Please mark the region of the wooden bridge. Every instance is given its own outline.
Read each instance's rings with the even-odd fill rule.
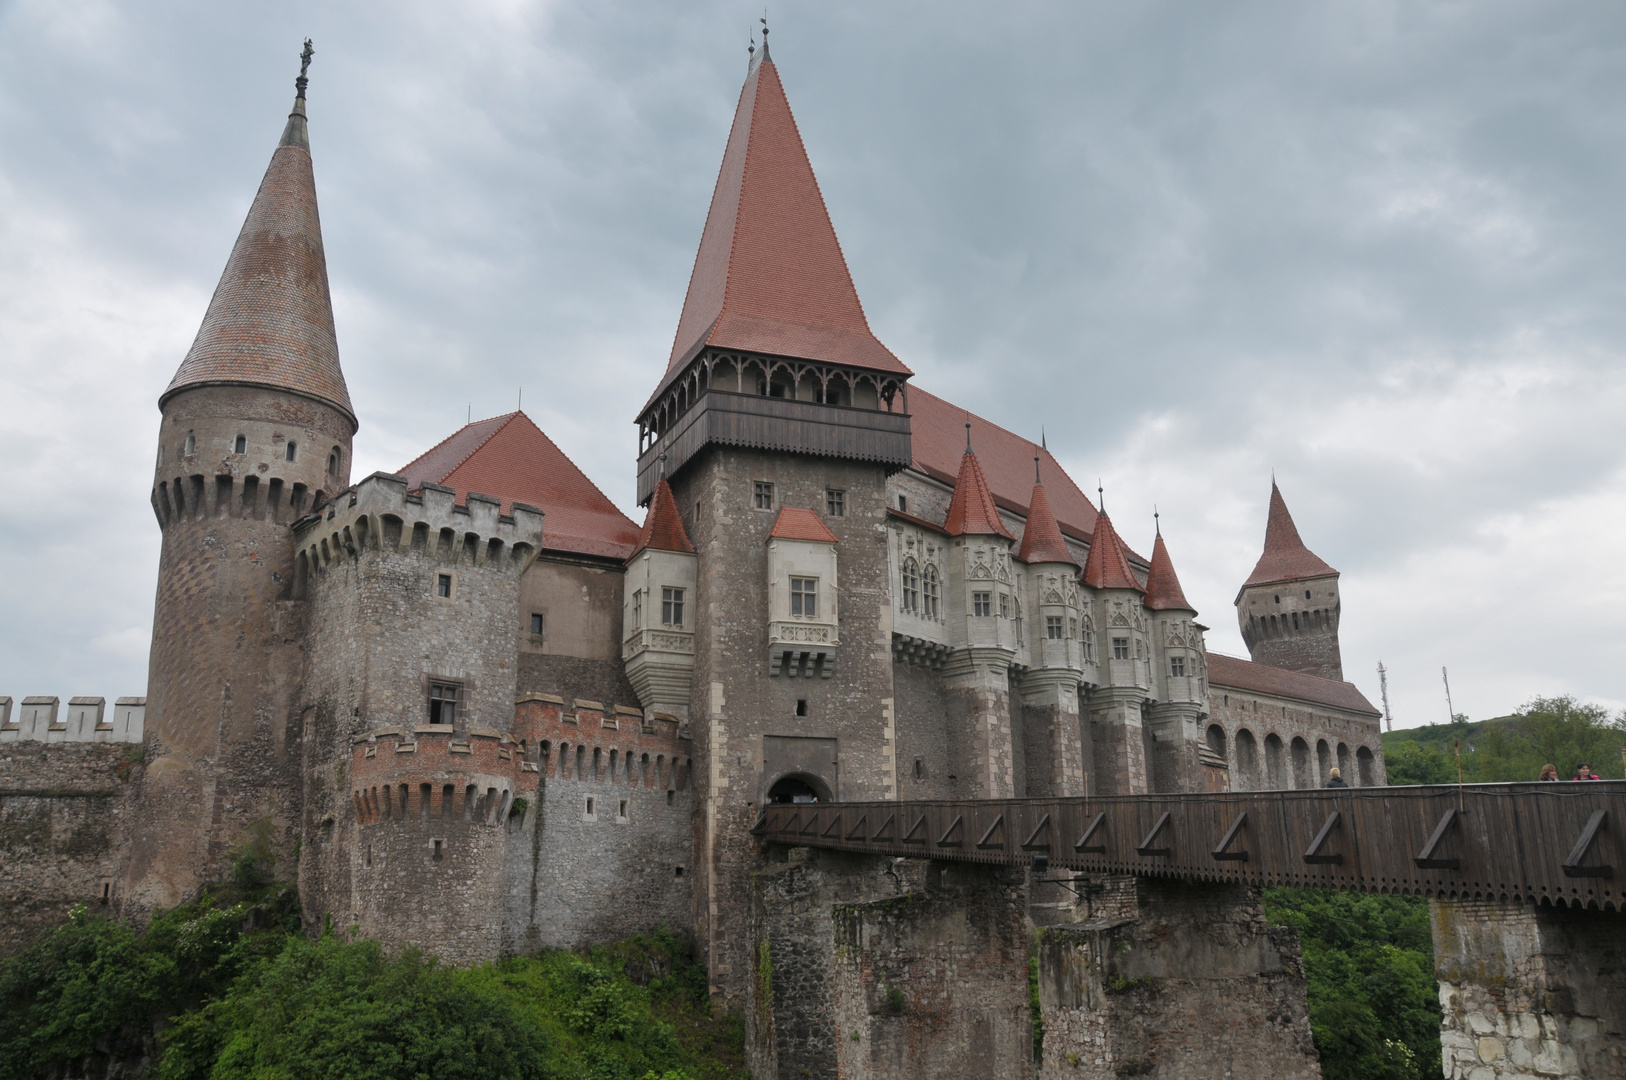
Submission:
[[[1626,909],[1626,781],[1602,781],[1266,791],[1048,799],[768,804],[752,830],[763,842],[892,856],[1009,864],[1107,874],[1129,874],[1224,882],[1415,894],[1461,899],[1509,899],[1584,908]]]

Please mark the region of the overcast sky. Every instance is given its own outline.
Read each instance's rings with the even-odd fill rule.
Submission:
[[[1212,627],[1210,648],[1244,656],[1231,601],[1259,554],[1273,469],[1309,547],[1342,571],[1344,671],[1376,702],[1383,659],[1397,728],[1446,718],[1439,668],[1449,665],[1457,710],[1485,719],[1546,693],[1626,706],[1626,296],[1626,9],[1617,4],[776,3],[770,11],[774,55],[872,325],[926,388],[1049,445],[1086,489],[1102,476],[1118,531],[1147,552],[1155,503],[1186,592]],[[360,421],[353,475],[398,467],[464,421],[513,409],[521,384],[528,413],[634,518],[634,416],[665,364],[760,8],[742,3],[193,3],[0,0],[0,695],[144,693],[159,535],[148,501],[161,391],[185,354],[285,120],[303,37],[315,38],[310,128],[342,359]]]

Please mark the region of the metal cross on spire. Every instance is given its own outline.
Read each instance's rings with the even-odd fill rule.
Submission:
[[[296,98],[301,100],[305,99],[308,82],[308,69],[314,52],[311,38],[305,38],[301,55],[301,65],[299,75],[296,79]]]

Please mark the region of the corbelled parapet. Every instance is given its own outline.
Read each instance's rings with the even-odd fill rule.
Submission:
[[[122,697],[117,699],[109,716],[105,697],[85,696],[71,698],[64,712],[59,697],[42,695],[26,697],[15,706],[12,697],[0,695],[0,743],[24,741],[48,743],[78,742],[87,743],[141,743],[143,736],[146,698],[142,697]]]
[[[533,757],[543,776],[556,779],[604,780],[673,791],[688,790],[694,745],[687,724],[674,715],[644,711],[627,706],[541,694],[522,695],[516,706],[514,736]]]

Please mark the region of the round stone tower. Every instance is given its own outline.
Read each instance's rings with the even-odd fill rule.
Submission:
[[[1273,482],[1264,552],[1236,598],[1240,630],[1254,662],[1342,681],[1338,631],[1341,609],[1337,571],[1314,554],[1303,543],[1278,488]]]
[[[301,674],[303,605],[293,597],[294,569],[290,524],[348,486],[355,418],[339,363],[309,147],[303,65],[294,107],[192,347],[159,402],[162,411],[152,501],[163,535],[149,671],[145,774],[139,810],[131,820],[132,843],[120,905],[137,916],[184,901],[202,884],[229,876],[233,860],[245,853],[275,860],[277,874],[292,875],[300,804],[300,720],[292,711]]]

